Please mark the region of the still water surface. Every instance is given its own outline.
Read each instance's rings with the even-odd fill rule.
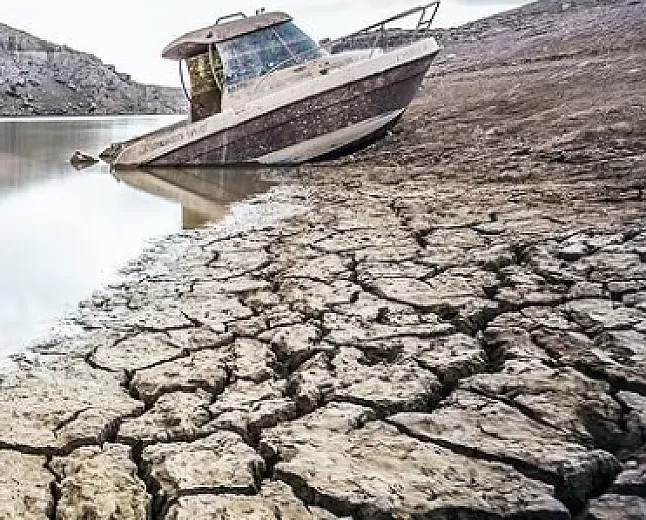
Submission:
[[[150,240],[187,228],[195,227],[225,217],[233,202],[266,190],[268,186],[257,173],[226,170],[161,170],[113,175],[105,163],[77,172],[68,161],[76,148],[95,155],[112,142],[123,140],[175,121],[173,117],[84,118],[0,119],[0,359],[18,351],[31,342],[47,333],[53,325],[95,289],[108,283],[128,261],[138,256]]]

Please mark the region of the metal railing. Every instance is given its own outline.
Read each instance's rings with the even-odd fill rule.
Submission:
[[[297,64],[309,61],[308,56],[315,53],[320,52],[321,47],[332,55],[336,49],[342,50],[351,49],[369,49],[371,58],[377,49],[387,50],[389,41],[399,41],[401,45],[429,37],[431,27],[441,2],[437,0],[427,4],[415,7],[383,20],[351,34],[331,41],[316,47],[291,56],[273,67],[263,75],[254,87],[255,94],[269,77],[279,70],[286,67],[289,63]],[[390,35],[386,26],[396,21],[411,17],[411,16],[419,14],[415,28],[408,31],[399,29],[395,29],[399,38]],[[369,46],[361,46],[361,39],[371,42]],[[342,47],[346,42],[350,42],[346,47]]]
[[[217,19],[215,24],[218,25],[224,22],[225,22],[236,19],[246,19],[247,17],[246,13],[241,12],[238,12],[222,16]]]
[[[398,43],[393,48],[402,45],[409,44],[428,37],[441,1],[437,0],[432,2],[412,8],[353,33],[336,39],[321,45],[331,53],[360,49],[370,50],[370,58],[378,48],[387,53],[391,43]],[[393,23],[419,14],[415,29],[387,28]]]

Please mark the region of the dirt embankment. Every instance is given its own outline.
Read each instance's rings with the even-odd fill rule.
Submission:
[[[440,65],[395,133],[372,148],[336,163],[299,169],[285,201],[308,205],[306,212],[278,225],[228,235],[215,228],[174,238],[185,245],[180,258],[169,258],[164,247],[131,266],[125,283],[96,294],[78,313],[85,334],[42,347],[51,362],[26,365],[0,385],[0,516],[11,518],[143,518],[372,519],[452,518],[621,520],[646,517],[646,126],[645,57],[643,36],[644,3],[577,1],[558,13],[558,23],[570,29],[553,35],[555,51],[515,32],[537,33],[563,3],[545,1],[478,24],[491,47],[515,42],[514,60],[493,61],[471,26],[456,32],[455,57]],[[497,39],[487,33],[500,23],[515,24]],[[584,27],[613,28],[590,36]]]

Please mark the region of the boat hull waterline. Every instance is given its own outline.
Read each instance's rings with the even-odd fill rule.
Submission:
[[[241,110],[232,110],[215,115],[198,122],[172,126],[128,143],[111,163],[117,170],[145,166],[177,166],[186,165],[203,166],[244,164],[289,165],[334,156],[335,152],[366,144],[379,137],[398,120],[417,92],[424,77],[439,48],[433,39],[418,42],[406,48],[363,61],[335,72],[312,79],[306,83],[250,102]]]

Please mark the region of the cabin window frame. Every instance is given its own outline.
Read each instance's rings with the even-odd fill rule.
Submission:
[[[290,20],[279,24],[248,33],[217,44],[224,71],[224,86],[227,91],[233,91],[276,70],[323,57],[327,55],[325,50]]]

